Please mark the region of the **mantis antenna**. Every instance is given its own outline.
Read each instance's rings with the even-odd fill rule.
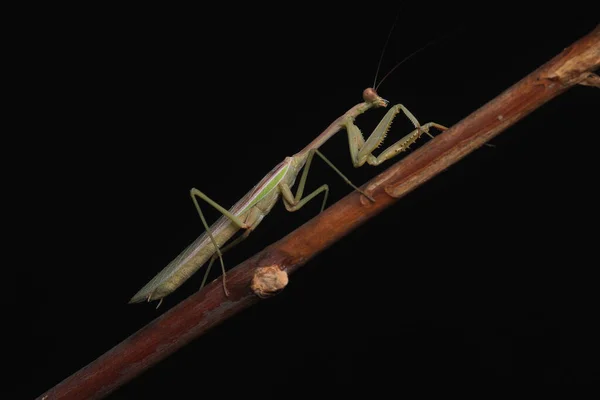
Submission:
[[[388,43],[392,33],[396,25],[399,18],[400,13],[400,9],[396,15],[396,16],[395,20],[390,29],[382,50],[380,56],[375,75],[374,82],[372,87],[376,88],[377,77],[382,63],[383,57],[387,48]]]
[[[428,47],[436,42],[436,40],[432,40],[425,45],[415,51],[396,64],[382,79],[376,86],[374,85],[375,90],[376,92],[379,87],[390,74],[401,65],[408,60],[418,53],[422,51]],[[379,71],[379,67],[378,65],[378,70],[376,71]],[[389,35],[388,38],[389,40]],[[386,43],[387,45],[387,40]],[[383,57],[383,52],[382,55]]]

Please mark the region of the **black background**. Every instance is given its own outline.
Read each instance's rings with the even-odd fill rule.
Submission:
[[[13,61],[19,71],[13,78],[20,88],[12,103],[20,122],[5,145],[5,213],[6,245],[5,318],[15,356],[9,387],[15,398],[33,398],[55,385],[194,292],[200,284],[200,273],[167,298],[159,310],[148,304],[127,305],[128,299],[203,230],[189,197],[189,189],[196,186],[224,206],[230,206],[278,162],[302,148],[339,115],[361,100],[361,91],[372,83],[379,56],[398,9],[376,5],[325,9],[298,5],[261,6],[253,4],[186,8],[39,10],[18,37],[27,41]],[[297,272],[284,292],[233,317],[112,394],[110,399],[197,398],[213,393],[224,395],[287,393],[300,387],[310,391],[378,387],[400,393],[404,386],[517,382],[552,383],[588,382],[596,378],[593,328],[597,318],[595,273],[597,208],[594,191],[597,180],[598,89],[576,87],[538,110],[493,140],[494,148],[484,146],[327,250]],[[383,74],[404,57],[432,40],[438,41],[399,68],[378,90],[385,99],[406,105],[422,123],[432,121],[452,126],[595,27],[594,11],[573,14],[547,10],[523,15],[491,5],[486,9],[418,4],[403,6],[381,68]],[[316,201],[295,214],[278,205],[252,236],[224,259],[230,268],[293,230],[319,211]],[[386,166],[352,169],[345,134],[337,135],[321,149],[354,183],[363,184]],[[309,189],[329,183],[331,204],[351,191],[325,164],[316,161],[308,181]],[[410,123],[399,116],[387,138],[389,144],[410,130]],[[371,131],[384,112],[374,112],[356,120],[365,134]],[[212,222],[219,214],[204,207]]]

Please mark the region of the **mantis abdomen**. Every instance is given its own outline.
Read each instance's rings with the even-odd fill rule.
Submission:
[[[216,250],[207,233],[201,235],[184,250],[159,273],[131,298],[130,303],[134,303],[162,298],[175,290],[202,266],[215,254]],[[211,231],[218,246],[221,247],[226,242],[240,229],[227,218],[223,216],[211,227]]]

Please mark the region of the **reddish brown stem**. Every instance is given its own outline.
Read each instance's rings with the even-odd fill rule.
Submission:
[[[356,192],[347,196],[296,230],[228,272],[228,286],[231,292],[230,297],[225,297],[220,280],[217,280],[150,323],[102,356],[39,397],[41,399],[95,399],[103,397],[216,325],[259,300],[250,288],[256,268],[274,265],[291,273],[320,252],[395,202],[400,198],[479,147],[551,99],[577,84],[596,86],[599,78],[591,73],[600,66],[600,27],[596,27],[593,31],[573,44],[547,63],[451,128],[412,153],[366,184],[362,188],[375,199],[374,203]]]

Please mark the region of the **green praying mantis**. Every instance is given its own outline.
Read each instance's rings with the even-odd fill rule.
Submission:
[[[433,127],[440,130],[446,130],[445,126],[432,122],[421,125],[411,112],[401,104],[392,106],[366,140],[355,122],[355,118],[371,109],[388,107],[388,101],[379,96],[374,88],[368,88],[363,91],[363,102],[355,105],[334,121],[318,136],[302,150],[278,164],[254,187],[228,210],[218,204],[198,189],[192,187],[190,195],[206,231],[193,242],[131,298],[130,303],[159,300],[158,307],[166,296],[173,292],[196,272],[201,267],[210,260],[202,283],[203,287],[213,262],[220,259],[224,292],[228,295],[223,253],[248,237],[275,205],[281,196],[287,210],[291,212],[298,210],[323,192],[322,212],[325,206],[329,189],[327,184],[322,185],[311,193],[303,197],[308,172],[315,154],[321,158],[352,187],[372,201],[373,199],[353,184],[319,151],[320,147],[339,131],[347,130],[350,154],[354,167],[358,168],[366,163],[376,166],[406,150],[424,134],[434,137],[428,131]],[[395,116],[402,111],[414,126],[414,130],[384,150],[376,157],[372,153],[383,142]],[[223,214],[213,225],[209,227],[201,210],[198,200],[200,198]],[[301,170],[303,171],[295,194],[291,190]],[[240,230],[245,230],[241,236],[224,245]],[[416,53],[415,52],[394,67],[388,75],[400,64]]]

